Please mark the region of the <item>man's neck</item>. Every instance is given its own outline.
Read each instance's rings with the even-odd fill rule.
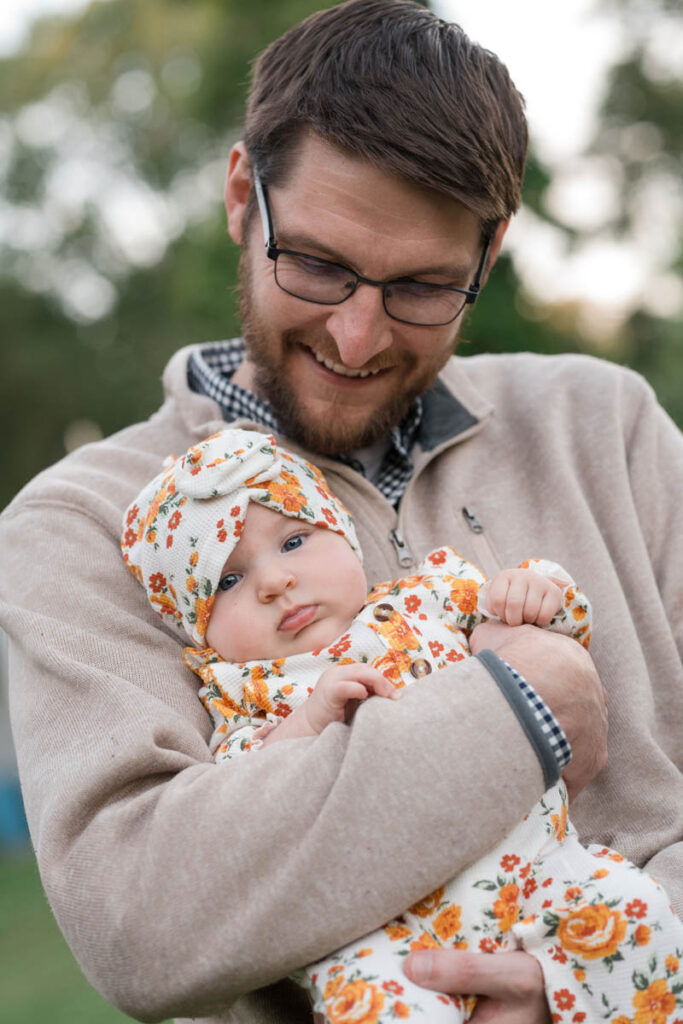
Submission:
[[[255,373],[253,364],[245,355],[245,357],[232,375],[232,382],[237,385],[253,393],[256,393],[255,384]]]

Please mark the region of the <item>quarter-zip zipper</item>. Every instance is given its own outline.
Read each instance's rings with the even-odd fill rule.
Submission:
[[[461,512],[470,530],[475,536],[473,546],[476,553],[476,565],[491,576],[493,571],[500,571],[503,567],[500,557],[493,546],[483,525],[474,509],[470,506],[463,506]]]
[[[390,538],[395,551],[400,566],[406,568],[411,567],[415,564],[415,560],[413,554],[399,529],[395,528],[390,531]]]

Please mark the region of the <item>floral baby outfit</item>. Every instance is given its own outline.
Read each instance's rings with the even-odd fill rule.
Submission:
[[[514,831],[469,868],[383,927],[295,974],[295,979],[309,990],[315,1009],[330,1024],[382,1024],[399,1019],[448,1024],[469,1020],[477,999],[436,993],[416,986],[404,975],[400,964],[411,950],[432,947],[494,952],[521,947],[540,961],[553,1022],[608,1021],[612,1024],[680,1024],[683,1019],[683,924],[671,911],[668,897],[655,880],[606,847],[583,848],[567,816],[567,792],[561,782],[546,793]],[[222,565],[239,538],[250,499],[342,533],[359,555],[350,517],[333,497],[316,468],[277,449],[274,440],[251,432],[224,431],[193,449],[145,489],[125,516],[122,544],[125,560],[161,616],[169,615],[197,646],[202,644]],[[347,632],[326,649],[270,661],[229,664],[209,647],[186,647],[183,659],[203,681],[199,694],[215,725],[210,748],[218,762],[258,749],[261,737],[306,700],[322,672],[332,664],[368,662],[399,688],[469,655],[468,636],[485,617],[484,575],[450,547],[430,552],[413,576],[377,585]],[[522,565],[567,581],[564,606],[548,627],[589,645],[591,610],[583,594],[557,563],[536,559]],[[229,444],[235,445],[239,469],[231,468]]]

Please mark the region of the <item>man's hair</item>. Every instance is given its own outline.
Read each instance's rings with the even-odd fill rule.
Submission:
[[[528,135],[522,98],[511,81],[506,68],[494,54],[471,42],[459,26],[447,23],[413,0],[350,0],[312,15],[268,46],[254,63],[244,137],[251,158],[265,181],[274,185],[284,181],[303,133],[311,130],[325,141],[363,157],[385,171],[457,199],[480,217],[485,229],[512,214],[519,206]]]

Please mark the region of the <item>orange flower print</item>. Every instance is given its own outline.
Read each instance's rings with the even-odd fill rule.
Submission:
[[[665,966],[667,971],[671,973],[676,973],[679,969],[679,960],[675,955],[671,954],[665,958]]]
[[[274,712],[275,715],[281,718],[285,718],[289,716],[292,712],[292,708],[285,703],[280,701],[275,705]]]
[[[410,928],[404,925],[388,925],[383,928],[385,933],[389,937],[390,941],[397,941],[401,939],[409,937],[412,933]]]
[[[518,919],[520,911],[517,901],[519,894],[519,889],[517,885],[511,883],[502,887],[499,891],[499,898],[494,903],[493,908],[493,912],[499,923],[499,927],[502,932],[507,932]]]
[[[575,996],[565,988],[554,993],[553,998],[556,1003],[559,1010],[569,1010],[575,1005]]]
[[[438,888],[410,908],[410,912],[421,918],[427,917],[437,910],[444,897],[445,889],[443,886]]]
[[[633,918],[641,919],[646,916],[647,910],[647,904],[636,898],[628,903],[625,908],[626,916]]]
[[[150,599],[151,603],[157,605],[160,614],[168,614],[180,618],[180,614],[177,610],[175,603],[167,594],[161,594],[152,596]]]
[[[567,833],[567,806],[564,804],[559,815],[555,814],[550,815],[551,824],[552,824],[555,836],[558,842],[562,842],[565,838]]]
[[[251,703],[265,712],[274,712],[275,710],[269,696],[268,688],[263,669],[261,666],[256,666],[251,669],[251,680],[252,686],[245,682],[243,685],[243,700],[245,704]]]
[[[636,992],[633,998],[632,1003],[636,1011],[633,1018],[633,1024],[666,1024],[666,1019],[676,1008],[676,996],[669,990],[665,979],[658,979],[651,983],[646,990]]]
[[[500,943],[488,937],[487,938],[481,939],[479,943],[479,951],[487,953],[493,953],[500,949]]]
[[[391,980],[383,983],[382,988],[387,992],[398,996],[402,995],[404,990],[402,986],[395,981]]]
[[[149,578],[149,588],[154,593],[159,593],[167,584],[166,577],[160,572],[152,574]]]
[[[455,580],[450,593],[451,600],[463,614],[467,615],[471,614],[476,610],[479,585],[475,580],[469,579],[462,579],[460,580]]]
[[[166,540],[166,548],[168,549],[172,546],[173,542],[173,534],[168,534]]]
[[[432,656],[437,659],[444,649],[444,645],[438,641],[429,641],[429,646]]]
[[[398,589],[412,589],[421,585],[426,589],[433,589],[434,585],[432,581],[427,578],[423,575],[415,575],[403,577],[397,581]]]
[[[297,477],[284,470],[279,477],[283,482],[271,481],[264,485],[270,497],[275,503],[280,504],[286,512],[296,515],[306,506],[306,497],[299,489]]]
[[[434,939],[427,932],[423,932],[420,936],[410,944],[410,951],[414,951],[422,949],[440,948],[438,942]]]
[[[573,617],[576,621],[580,621],[586,617],[586,609],[580,606],[572,608],[572,613]]]
[[[501,859],[500,866],[503,871],[507,873],[512,872],[516,866],[520,863],[520,858],[514,854],[505,854]]]
[[[168,526],[169,530],[175,530],[180,523],[182,516],[179,510],[176,509],[172,514],[168,522]]]
[[[602,868],[594,872],[592,877],[596,879],[601,879],[609,875],[608,869]]]
[[[447,559],[447,554],[445,550],[441,549],[434,552],[428,557],[427,561],[431,564],[435,566],[443,565]]]
[[[331,510],[324,506],[321,511],[323,515],[327,521],[331,526],[336,526],[338,522]]]
[[[197,588],[197,582],[194,576],[191,575],[186,578],[186,588],[189,593],[195,592]]]
[[[410,1009],[406,1004],[399,1000],[394,1002],[393,1010],[394,1014],[397,1018],[402,1019],[406,1019],[410,1017]]]
[[[342,656],[344,652],[350,648],[351,644],[350,638],[348,634],[345,634],[332,646],[328,650],[332,657],[338,658]]]
[[[634,935],[635,941],[638,946],[643,946],[649,943],[651,936],[651,929],[647,926],[641,923],[636,929]]]
[[[612,909],[603,903],[594,906],[585,905],[570,913],[558,924],[557,937],[563,948],[569,952],[579,955],[586,960],[602,959],[613,955],[626,934],[627,923],[619,911]]]
[[[461,926],[461,908],[456,905],[451,905],[443,909],[433,921],[433,926],[434,930],[441,940],[445,941],[454,936]]]
[[[384,1005],[385,995],[375,985],[368,983],[361,979],[357,979],[344,985],[330,1000],[326,1000],[326,1016],[331,1024],[376,1024]]]
[[[363,958],[368,956],[372,954],[373,950],[370,948],[366,948],[359,950],[356,954],[356,958]]]
[[[573,886],[568,888],[565,892],[564,897],[567,902],[575,901],[583,895],[582,889],[578,886]]]
[[[406,597],[404,601],[404,606],[407,612],[412,614],[418,611],[422,603],[420,598],[416,594],[411,594]]]
[[[371,629],[383,637],[388,647],[395,650],[412,651],[418,650],[420,646],[418,639],[408,625],[405,619],[395,611],[388,621],[367,623]]]
[[[234,518],[238,517],[240,515],[241,509],[239,505],[232,507],[230,511],[230,516]]]
[[[526,879],[523,888],[523,895],[525,899],[529,899],[531,895],[535,892],[538,886],[536,880],[534,877]]]
[[[611,1024],[632,1024],[631,1019],[623,1015],[619,1015],[621,1016],[612,1019]]]
[[[209,621],[214,601],[214,596],[207,598],[197,597],[195,601],[196,627],[197,634],[201,637],[205,636]]]
[[[343,985],[345,980],[343,973],[338,973],[327,982],[323,993],[323,997],[326,1001],[335,995]]]
[[[196,567],[198,560],[198,551],[194,550],[190,556],[189,562],[192,567]]]
[[[403,686],[401,679],[403,673],[409,671],[412,660],[410,655],[407,651],[391,650],[384,655],[372,661],[372,666],[382,673],[389,682],[399,686]]]
[[[286,684],[281,687],[281,692],[286,696],[292,695],[293,690],[293,684]]]
[[[227,531],[225,528],[225,522],[222,517],[216,524],[217,532],[217,538],[220,543],[224,543],[227,539],[228,535]]]
[[[136,542],[137,538],[137,533],[132,529],[130,528],[126,530],[123,540],[123,545],[127,547],[133,546]]]

